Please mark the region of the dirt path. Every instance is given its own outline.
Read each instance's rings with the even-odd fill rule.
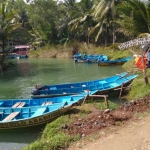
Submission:
[[[80,142],[80,146],[79,147],[79,143],[74,146],[69,148],[69,150],[108,150],[150,150],[150,117],[146,117],[146,118],[133,122],[128,123],[128,125],[121,128],[113,133],[110,134],[104,137],[99,138],[99,139],[94,142],[87,143],[87,144],[83,146]]]

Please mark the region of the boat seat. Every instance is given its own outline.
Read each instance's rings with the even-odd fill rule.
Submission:
[[[105,81],[99,81],[99,84],[103,84],[108,82],[104,80]]]
[[[84,84],[82,84],[82,87],[86,87],[86,85]]]
[[[19,108],[23,107],[26,103],[25,102],[21,102],[17,108]]]
[[[36,117],[41,115],[46,111],[47,107],[45,107],[37,109],[33,115],[30,117]]]
[[[52,90],[56,90],[58,88],[56,87],[51,87],[48,89]]]
[[[10,121],[17,116],[20,112],[12,112],[12,113],[8,115],[5,119],[1,120],[3,121],[1,122]]]
[[[47,101],[49,102],[44,102],[42,105],[42,106],[49,105],[53,103],[52,101]]]
[[[12,107],[13,108],[15,108],[19,106],[21,102],[19,102],[15,103]]]
[[[25,102],[19,102],[15,103],[12,107],[13,108],[20,108],[24,106],[25,104]]]

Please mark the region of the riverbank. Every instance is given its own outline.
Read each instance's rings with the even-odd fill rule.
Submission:
[[[70,58],[77,53],[86,53],[87,55],[92,54],[103,54],[107,55],[108,58],[111,59],[123,58],[124,57],[132,56],[134,51],[126,50],[123,51],[119,50],[118,46],[116,43],[115,50],[113,50],[112,46],[108,47],[102,47],[104,46],[98,47],[97,46],[90,44],[88,45],[84,43],[76,43],[74,44],[65,46],[61,45],[53,46],[48,45],[40,49],[36,50],[31,50],[29,54],[29,57],[32,58]]]

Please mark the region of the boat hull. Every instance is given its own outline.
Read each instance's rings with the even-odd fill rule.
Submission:
[[[118,65],[122,65],[126,62],[100,62],[99,61],[98,66],[111,66]]]
[[[101,61],[98,62],[98,66],[107,66],[118,65],[122,65],[128,61],[129,60],[133,59],[133,57],[127,57],[129,58],[125,58],[113,60]]]
[[[29,119],[17,121],[8,122],[4,122],[0,123],[0,131],[8,131],[16,129],[18,130],[18,129],[23,131],[24,129],[26,132],[26,129],[40,127],[45,126],[46,124],[51,122],[71,109],[72,107],[71,105],[65,108],[61,109],[60,109],[51,113],[46,114],[44,115]]]

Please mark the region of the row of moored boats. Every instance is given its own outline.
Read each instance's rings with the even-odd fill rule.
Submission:
[[[104,66],[117,65],[121,65],[130,60],[133,59],[133,56],[131,56],[123,58],[113,60],[109,60],[109,58],[104,54],[97,55],[93,54],[89,55],[78,53],[74,55],[73,58],[74,62],[77,63],[98,63],[98,66]]]

